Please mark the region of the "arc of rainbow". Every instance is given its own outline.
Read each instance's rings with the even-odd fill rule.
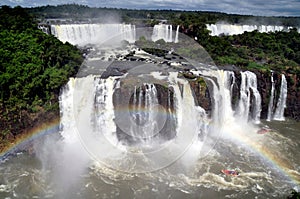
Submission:
[[[231,137],[245,145],[248,148],[253,152],[257,154],[259,157],[263,158],[264,161],[268,163],[274,168],[280,172],[280,173],[289,178],[289,179],[295,186],[300,187],[300,173],[296,171],[295,170],[291,164],[285,159],[280,156],[276,156],[276,154],[272,153],[268,147],[264,143],[260,144],[259,143],[257,139],[251,139],[251,136],[245,136],[244,133],[241,133],[241,129],[237,131],[233,130],[225,132]],[[261,135],[257,134],[255,131],[246,133],[254,133],[257,138],[260,136],[264,136],[263,134]],[[272,131],[268,133],[277,133],[273,131]]]
[[[53,133],[59,131],[59,127],[60,121],[58,118],[51,121],[38,126],[19,136],[15,139],[15,141],[3,149],[0,153],[0,161],[4,159],[11,154],[15,153],[17,151],[25,145],[31,141],[32,141],[44,135]]]

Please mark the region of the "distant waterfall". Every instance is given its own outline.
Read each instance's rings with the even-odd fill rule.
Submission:
[[[178,43],[179,27],[179,24],[176,29],[176,33],[174,43]]]
[[[274,97],[275,85],[273,75],[273,71],[271,74],[271,89],[270,98],[269,102],[268,109],[267,121],[271,121],[273,116],[272,117],[274,102]]]
[[[162,39],[166,42],[173,42],[177,43],[178,41],[178,37],[179,27],[178,25],[176,31],[175,35],[175,39],[172,38],[174,38],[173,34],[173,30],[172,25],[160,24],[154,26],[152,36],[152,41],[156,41]]]
[[[59,25],[51,25],[51,33],[63,42],[68,42],[75,45],[83,46],[89,44],[101,44],[110,40],[119,41],[126,40],[131,43],[135,42],[136,38],[136,34],[135,25],[125,24],[63,24]]]
[[[284,74],[282,74],[281,83],[280,93],[276,108],[274,116],[274,120],[284,121],[285,120],[284,115],[284,110],[286,107],[287,90],[287,82]]]
[[[207,24],[206,26],[209,31],[211,31],[210,35],[213,36],[218,36],[222,34],[227,35],[233,35],[242,34],[247,31],[247,32],[251,32],[255,30],[257,30],[260,32],[267,32],[284,31],[288,31],[291,27],[280,26],[268,25],[249,25],[229,24],[224,24],[218,23],[220,24]],[[298,31],[299,33],[299,28]]]
[[[241,78],[240,95],[240,99],[238,105],[238,115],[242,118],[246,119],[247,120],[251,118],[254,122],[258,123],[260,122],[261,104],[261,97],[259,92],[257,89],[257,79],[255,74],[249,71],[244,71],[246,72],[241,72]],[[252,105],[252,112],[250,115],[250,109]],[[253,94],[254,98],[251,98],[251,94]]]

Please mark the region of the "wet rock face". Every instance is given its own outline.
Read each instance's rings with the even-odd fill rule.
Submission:
[[[118,140],[122,141],[124,144],[133,145],[138,144],[148,139],[157,140],[168,140],[173,139],[176,135],[175,130],[176,126],[175,122],[176,122],[172,116],[175,112],[174,97],[174,90],[158,82],[149,84],[138,82],[138,80],[133,79],[129,79],[122,82],[119,88],[115,89],[113,97],[113,101],[115,108],[115,116],[115,120],[117,124],[123,123],[125,117],[129,118],[125,125],[129,130],[129,134],[127,130],[121,127],[124,125],[117,125],[117,134]],[[130,132],[134,125],[140,126],[143,130],[143,120],[147,121],[147,122],[151,121],[150,114],[149,106],[152,102],[155,103],[152,111],[158,111],[157,115],[158,114],[163,114],[165,120],[162,126],[160,126],[158,132],[148,138],[142,138],[134,136],[134,131]],[[149,97],[154,98],[147,102],[147,92],[153,92]],[[122,110],[125,110],[129,113],[125,114]],[[150,87],[155,90],[149,91]],[[155,114],[154,123],[157,118]]]
[[[288,92],[286,106],[285,114],[287,117],[291,117],[297,120],[300,120],[300,75],[294,74],[286,74],[286,77],[288,85]]]
[[[199,106],[200,106],[205,109],[208,114],[209,112],[210,114],[212,105],[211,104],[210,93],[205,81],[204,80],[203,78],[200,78],[195,81],[190,81],[190,83],[194,96],[195,100],[195,104]]]
[[[296,74],[289,74],[285,74],[287,80],[288,86],[288,90],[286,103],[286,107],[284,116],[298,120],[300,120],[300,76]],[[261,95],[261,119],[266,119],[268,114],[268,108],[271,92],[272,85],[271,80],[271,72],[262,72],[257,70],[253,72],[257,75],[258,90]],[[209,113],[211,110],[211,102],[209,90],[207,86],[203,80],[203,82],[199,81],[190,81],[191,86],[195,96],[196,103],[203,108]],[[233,88],[232,102],[232,106],[235,107],[238,101],[240,93],[241,76],[239,71],[235,71],[236,83]],[[274,100],[274,110],[278,101],[278,96],[280,95],[281,77],[281,73],[275,72],[273,74],[273,80],[275,85]]]
[[[285,117],[289,117],[298,120],[300,120],[300,82],[299,78],[300,77],[295,74],[290,74],[286,73],[285,75],[287,80],[287,89],[288,87],[287,96],[285,114],[284,113]],[[271,73],[267,72],[253,71],[256,73],[258,81],[258,89],[261,95],[262,99],[262,107],[261,118],[264,119],[267,117],[269,100],[270,100],[271,86],[272,88],[271,77]],[[280,92],[281,80],[281,73],[274,72],[273,75],[273,80],[275,85],[274,102],[274,106],[276,106]]]

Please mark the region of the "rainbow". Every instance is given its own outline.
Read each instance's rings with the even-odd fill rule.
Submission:
[[[241,129],[234,130],[230,130],[226,131],[227,136],[229,136],[239,143],[246,147],[250,151],[254,153],[259,157],[272,168],[276,170],[289,179],[295,186],[299,188],[300,184],[300,174],[293,166],[288,159],[287,159],[281,154],[275,153],[275,150],[273,150],[269,147],[268,143],[260,142],[263,138],[266,141],[271,138],[266,134],[256,134],[257,129],[253,128],[254,129],[250,128],[250,130],[246,132]],[[271,134],[278,134],[274,130],[268,133]]]
[[[242,129],[238,128],[239,129],[233,129],[225,130],[223,133],[230,137],[230,139],[234,139],[235,142],[242,144],[249,150],[255,153],[257,156],[262,158],[264,162],[268,163],[271,168],[275,169],[285,176],[289,178],[289,179],[295,186],[300,187],[300,172],[296,171],[288,160],[281,156],[271,151],[269,147],[263,143],[259,142],[259,139],[266,135],[256,134],[256,129],[252,128],[246,133],[242,133]],[[53,133],[59,131],[59,124],[60,122],[58,118],[53,121],[43,124],[38,127],[32,129],[25,134],[21,136],[13,143],[8,147],[0,153],[0,160],[4,159],[11,154],[15,153],[18,149],[27,144],[27,143],[44,135]],[[273,134],[277,133],[273,131],[269,134],[275,133]]]
[[[21,148],[33,140],[34,140],[44,135],[49,134],[56,132],[58,132],[59,128],[60,121],[58,118],[48,122],[47,122],[31,129],[29,130],[25,133],[17,137],[14,142],[9,145],[1,151],[0,156],[0,161],[4,159],[8,156],[16,152]]]

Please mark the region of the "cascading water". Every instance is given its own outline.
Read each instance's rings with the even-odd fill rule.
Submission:
[[[110,162],[112,157],[124,162],[124,155],[129,159],[139,159],[138,163],[133,167],[124,163],[118,164],[118,169],[142,169],[147,169],[144,164],[145,160],[145,155],[149,155],[147,151],[152,150],[156,151],[159,143],[170,142],[167,148],[163,147],[161,153],[146,158],[163,159],[165,160],[157,162],[148,169],[154,169],[171,162],[185,148],[189,149],[192,142],[196,144],[194,147],[200,149],[196,143],[200,144],[199,136],[203,141],[207,135],[207,117],[204,109],[196,105],[189,82],[183,79],[177,78],[178,73],[170,73],[169,77],[164,77],[170,84],[169,89],[175,91],[173,95],[168,94],[167,97],[173,97],[174,99],[167,99],[166,104],[171,104],[170,101],[174,101],[174,107],[164,107],[159,104],[158,95],[158,91],[155,84],[149,83],[144,83],[139,87],[135,87],[132,96],[132,102],[128,101],[128,105],[129,114],[123,115],[124,111],[120,111],[121,107],[115,107],[113,103],[119,103],[118,100],[123,98],[114,94],[118,81],[122,81],[122,76],[120,80],[111,77],[104,79],[94,76],[76,78],[76,83],[74,89],[66,89],[62,94],[61,103],[62,115],[75,115],[68,118],[67,122],[77,124],[70,129],[70,126],[62,124],[63,128],[62,135],[68,144],[68,133],[70,130],[76,132],[79,140],[92,158],[99,161]],[[175,136],[166,137],[165,126],[168,122],[176,126],[175,131]],[[73,103],[74,109],[64,108],[64,104],[73,99]],[[136,154],[130,154],[135,147],[145,150]],[[119,133],[125,133],[129,135],[129,139],[123,136]],[[120,85],[121,93],[126,95]],[[104,150],[108,152],[105,154],[101,153]],[[69,84],[75,81],[72,78]],[[73,92],[72,95],[64,92]],[[173,112],[176,115],[174,119]],[[160,89],[168,89],[164,87]],[[123,121],[119,121],[120,117]]]
[[[247,32],[251,32],[255,30],[258,30],[258,32],[263,32],[261,33],[267,32],[284,31],[288,31],[291,27],[280,26],[266,25],[248,25],[228,24],[224,24],[218,23],[220,24],[207,24],[206,26],[209,31],[211,31],[210,35],[214,36],[218,36],[222,34],[227,35],[235,35],[242,34],[247,31]]]
[[[65,130],[66,131],[62,131],[62,136],[66,138],[66,140],[73,142],[76,137],[76,136],[73,129],[77,126],[76,125],[74,117],[73,96],[74,90],[75,80],[74,78],[70,78],[68,83],[67,84],[63,89],[62,87],[62,91],[60,95],[60,111],[61,119],[60,128]]]
[[[274,99],[275,83],[274,84],[273,71],[271,74],[271,89],[270,98],[268,106],[268,110],[267,121],[271,121],[273,116],[272,113],[273,113]]]
[[[105,42],[110,39],[119,40],[117,41],[125,40],[131,43],[135,42],[136,38],[136,34],[135,25],[125,24],[63,24],[59,25],[51,25],[51,33],[63,42],[68,42],[75,45],[83,46],[89,44],[96,44],[94,43],[100,44]]]
[[[235,76],[234,72],[230,71],[216,70],[210,71],[202,71],[202,75],[209,81],[213,88],[211,93],[213,106],[212,113],[212,119],[217,126],[217,128],[221,128],[221,127],[229,124],[233,124],[236,119],[243,121],[247,123],[251,119],[255,123],[260,123],[261,101],[261,97],[257,88],[257,79],[255,74],[249,71],[241,72],[240,94],[236,110],[232,106],[233,87],[236,83]]]
[[[212,95],[213,105],[213,112],[212,114],[213,120],[215,124],[218,128],[222,128],[222,126],[227,125],[231,123],[233,123],[234,117],[233,111],[231,103],[232,97],[232,87],[235,83],[235,79],[234,72],[230,71],[217,70],[213,70],[211,71],[206,71],[203,73],[206,77],[209,82],[213,85],[213,91]]]
[[[168,80],[171,84],[171,88],[174,90],[174,97],[176,117],[177,118],[176,129],[178,135],[183,133],[181,129],[183,124],[183,120],[184,116],[188,116],[195,119],[191,119],[198,122],[197,131],[200,133],[206,134],[207,133],[207,129],[206,122],[207,118],[205,110],[201,107],[195,105],[194,98],[189,84],[187,81],[177,78],[177,74],[179,73],[174,73],[174,72],[169,74]],[[184,134],[180,136],[185,136]]]
[[[133,105],[132,115],[134,122],[137,125],[132,125],[130,135],[136,139],[135,141],[141,140],[142,141],[146,141],[147,139],[151,139],[154,133],[158,132],[158,127],[156,121],[156,106],[158,106],[157,90],[154,84],[144,84],[142,88],[138,88],[138,89],[135,87],[133,99]]]
[[[280,93],[276,108],[274,115],[274,120],[284,121],[285,120],[284,115],[284,110],[286,107],[287,89],[287,82],[284,74],[282,74],[281,78],[281,82]]]
[[[178,41],[179,26],[177,26],[174,40],[173,37],[173,30],[172,25],[160,24],[154,26],[152,36],[152,41],[156,41],[160,39],[162,39],[166,42],[172,42],[177,43]]]
[[[238,105],[238,110],[237,115],[241,118],[245,119],[246,120],[252,119],[255,123],[259,123],[260,122],[261,102],[261,97],[259,92],[257,89],[257,79],[255,74],[249,71],[244,71],[246,72],[241,72],[241,78],[240,95],[240,99]],[[250,112],[251,108],[252,105],[252,112]],[[250,97],[253,95],[254,99]]]
[[[179,24],[176,29],[176,33],[174,43],[178,43],[179,31]]]
[[[119,142],[116,138],[116,126],[114,122],[113,121],[115,117],[114,112],[113,98],[114,87],[116,83],[114,79],[111,77],[106,79],[96,78],[94,88],[95,86],[95,99],[94,103],[95,108],[94,113],[94,119],[96,124],[96,128],[95,131],[100,134],[102,134],[108,138],[110,142],[115,145]]]

